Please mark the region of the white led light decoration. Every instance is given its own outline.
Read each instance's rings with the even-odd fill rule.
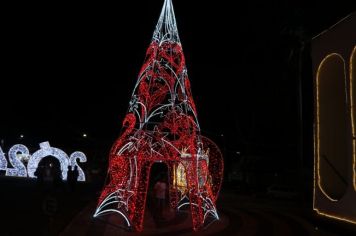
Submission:
[[[78,151],[74,152],[70,155],[69,164],[71,166],[71,170],[74,170],[74,167],[77,166],[78,170],[78,174],[77,181],[85,181],[85,176],[84,172],[80,166],[78,165],[77,160],[78,158],[81,163],[88,161],[87,160],[86,156],[83,152]]]
[[[6,170],[7,168],[7,161],[5,157],[5,153],[4,155],[2,148],[0,146],[0,170]]]
[[[50,146],[49,142],[43,142],[41,143],[40,144],[40,149],[34,153],[33,154],[30,159],[27,166],[28,174],[28,176],[32,178],[37,178],[34,174],[37,168],[39,163],[44,157],[48,156],[52,156],[59,160],[61,168],[62,176],[62,180],[67,180],[67,173],[69,164],[69,160],[68,156],[65,152],[60,149],[56,148]]]
[[[82,163],[87,161],[86,155],[82,152],[78,151],[73,152],[70,156],[70,159],[68,156],[63,150],[56,148],[50,146],[49,142],[40,143],[40,149],[31,156],[27,147],[21,144],[17,144],[11,147],[8,153],[9,161],[13,168],[7,168],[8,162],[3,151],[0,146],[0,170],[6,170],[5,176],[11,176],[24,177],[37,178],[34,174],[37,168],[39,163],[44,157],[51,156],[55,157],[60,163],[62,175],[62,179],[65,180],[67,179],[67,174],[69,166],[73,170],[76,165],[78,169],[78,176],[77,181],[84,181],[86,180],[84,172],[77,162],[77,158]],[[27,168],[25,166],[24,162],[28,161]]]
[[[21,144],[17,144],[13,146],[12,146],[9,151],[8,153],[9,159],[9,161],[14,168],[6,168],[6,176],[10,176],[27,177],[27,173],[25,165],[21,162],[17,155],[19,153],[29,156],[29,151],[27,147]]]
[[[223,175],[223,160],[222,155],[217,146],[210,140],[203,137],[200,132],[196,108],[191,91],[191,85],[188,77],[184,54],[178,33],[173,7],[172,0],[165,0],[153,37],[148,49],[129,103],[128,111],[124,119],[122,132],[112,147],[109,156],[108,175],[102,192],[99,198],[98,206],[94,217],[110,212],[117,213],[122,216],[134,231],[142,231],[144,214],[151,167],[156,162],[164,163],[168,166],[170,205],[175,208],[179,208],[183,205],[190,205],[193,230],[198,230],[208,223],[207,218],[219,219],[216,209],[216,202],[220,188]],[[176,202],[180,199],[186,199],[190,203]]]

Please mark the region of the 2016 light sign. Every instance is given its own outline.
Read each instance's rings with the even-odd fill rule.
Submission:
[[[77,181],[85,181],[85,176],[84,172],[77,162],[77,158],[82,163],[87,161],[86,155],[84,153],[77,151],[72,153],[69,157],[63,150],[50,146],[49,142],[41,142],[40,145],[40,149],[35,152],[31,155],[28,149],[25,145],[19,144],[14,145],[9,149],[8,156],[9,162],[12,167],[8,168],[8,162],[3,151],[0,146],[0,170],[6,170],[6,176],[28,177],[33,178],[37,178],[34,174],[37,168],[40,161],[44,158],[48,156],[52,156],[56,158],[60,163],[61,170],[62,174],[62,179],[67,181],[67,174],[69,167],[72,171],[77,165],[78,173]],[[28,161],[27,168],[26,168],[24,163],[21,161],[20,157],[27,157]]]

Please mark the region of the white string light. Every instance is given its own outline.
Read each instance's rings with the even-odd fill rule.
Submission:
[[[42,142],[44,143],[40,143],[40,149],[34,153],[33,154],[30,159],[27,166],[28,172],[28,176],[32,178],[36,178],[35,174],[34,173],[37,168],[39,163],[44,157],[51,156],[55,157],[60,163],[62,175],[62,179],[65,180],[67,179],[67,173],[69,164],[69,160],[68,156],[65,152],[60,149],[51,147],[49,143],[50,142]]]
[[[77,160],[78,158],[81,163],[88,161],[87,160],[86,156],[83,152],[77,151],[75,152],[74,152],[70,155],[70,159],[69,165],[71,166],[71,170],[75,170],[74,169],[76,165],[78,169],[78,174],[77,181],[85,181],[85,176],[84,172],[80,166],[78,165]]]
[[[13,146],[12,146],[9,151],[8,153],[9,159],[9,161],[14,168],[6,168],[6,176],[10,176],[27,177],[26,167],[25,166],[19,159],[17,155],[20,153],[24,155],[29,155],[29,151],[27,147],[21,144],[17,144]]]
[[[11,147],[8,153],[9,161],[13,168],[7,168],[8,163],[4,152],[0,146],[0,170],[6,170],[5,176],[11,176],[24,177],[37,178],[34,174],[38,167],[39,162],[44,158],[48,156],[52,156],[56,158],[60,163],[61,171],[61,177],[63,180],[67,180],[67,174],[69,166],[73,170],[77,165],[78,173],[77,181],[86,181],[84,170],[77,164],[77,158],[82,163],[87,161],[86,155],[82,152],[78,151],[73,152],[70,156],[70,159],[68,156],[63,150],[50,146],[49,142],[44,142],[40,143],[40,149],[31,155],[30,154],[28,149],[25,145],[17,144]],[[27,169],[23,162],[28,160]]]
[[[5,153],[4,155],[2,148],[0,146],[0,170],[6,170],[7,168],[7,161],[5,157]]]

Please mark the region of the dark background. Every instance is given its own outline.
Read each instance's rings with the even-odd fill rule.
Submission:
[[[163,0],[141,1],[118,1],[114,3],[89,2],[75,3],[14,4],[3,7],[1,55],[2,61],[0,93],[0,135],[5,151],[19,141],[35,151],[40,142],[48,140],[51,144],[69,153],[75,149],[88,153],[88,160],[106,160],[109,149],[115,139],[119,135],[122,121],[127,109],[129,100],[161,9]],[[179,32],[186,58],[189,76],[203,134],[210,137],[218,143],[223,151],[227,162],[242,155],[260,155],[272,157],[272,162],[282,158],[291,165],[299,165],[300,138],[303,134],[303,165],[312,166],[312,72],[310,54],[310,39],[348,15],[356,9],[352,1],[284,1],[197,1],[179,0],[174,3]],[[300,130],[298,87],[298,62],[302,63],[301,77],[303,92],[303,124]],[[305,44],[304,51],[300,51],[302,40]],[[82,137],[83,132],[87,134],[87,138]],[[22,133],[24,138],[19,138]]]

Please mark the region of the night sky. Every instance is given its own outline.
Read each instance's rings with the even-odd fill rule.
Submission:
[[[120,132],[122,120],[126,113],[131,93],[141,66],[164,0],[118,1],[109,4],[100,2],[33,4],[7,6],[3,8],[1,55],[2,59],[0,103],[1,108],[0,137],[8,148],[19,141],[36,149],[39,142],[48,140],[55,146],[70,149],[83,147],[82,133],[88,133],[88,146],[103,151],[102,158],[106,158],[108,149]],[[306,153],[310,154],[312,118],[312,81],[309,40],[355,10],[350,1],[339,1],[328,4],[323,1],[237,1],[233,7],[231,1],[199,1],[175,0],[174,4],[179,32],[186,58],[188,72],[203,134],[209,136],[223,147],[228,155],[237,151],[247,154],[296,156],[298,147],[298,88],[297,78],[299,38],[306,42],[303,58],[303,115]],[[24,140],[17,140],[20,134],[25,134]]]

